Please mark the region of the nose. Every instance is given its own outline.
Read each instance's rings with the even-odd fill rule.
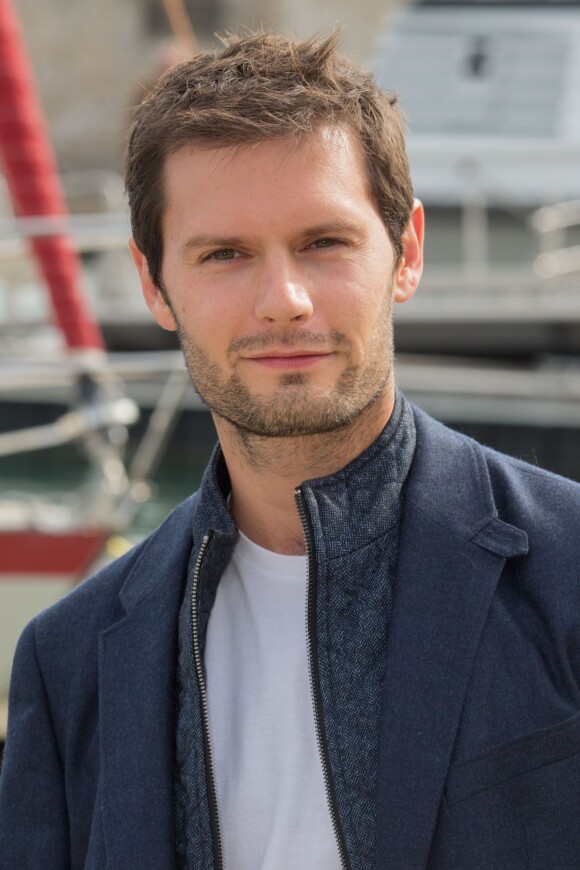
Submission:
[[[258,320],[271,324],[304,323],[311,317],[313,310],[311,295],[299,267],[286,256],[277,256],[264,263],[258,278],[258,290],[255,303],[255,314]]]

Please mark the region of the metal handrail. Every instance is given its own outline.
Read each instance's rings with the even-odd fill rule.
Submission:
[[[111,212],[73,215],[36,216],[5,219],[0,219],[0,259],[12,259],[25,256],[28,252],[23,240],[29,238],[46,238],[65,234],[70,237],[76,249],[81,253],[99,252],[124,249],[131,233],[128,215],[124,212]]]
[[[580,200],[572,200],[570,201],[563,201],[539,208],[533,212],[528,219],[528,224],[532,230],[539,234],[551,233],[555,231],[569,228],[580,225]]]
[[[0,433],[0,456],[7,456],[59,446],[78,440],[89,433],[114,426],[127,426],[136,422],[139,417],[139,410],[136,403],[126,397],[122,397],[106,404],[87,406],[68,412],[52,423],[4,433]]]
[[[534,261],[533,266],[535,272],[540,278],[548,279],[580,272],[580,245],[564,245],[564,231],[575,227],[580,226],[580,200],[570,200],[555,203],[535,210],[528,218],[528,226],[539,236],[541,244],[541,251]]]
[[[557,248],[542,253],[534,260],[534,270],[539,277],[547,279],[574,273],[580,271],[580,245]]]

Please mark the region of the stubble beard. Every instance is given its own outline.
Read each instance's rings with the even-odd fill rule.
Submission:
[[[324,336],[304,330],[292,334],[251,337],[234,342],[229,350],[265,350],[269,346],[330,346],[344,354],[347,364],[334,387],[325,390],[311,385],[308,373],[291,372],[280,374],[276,391],[265,397],[253,394],[236,371],[226,378],[219,366],[211,360],[204,348],[189,335],[173,311],[179,340],[191,381],[197,393],[214,414],[232,426],[246,442],[250,435],[260,438],[292,438],[321,435],[346,429],[374,405],[383,394],[393,375],[393,345],[390,301],[382,307],[381,316],[386,319],[375,330],[370,341],[372,351],[367,366],[362,368],[352,360],[348,339],[339,332]]]

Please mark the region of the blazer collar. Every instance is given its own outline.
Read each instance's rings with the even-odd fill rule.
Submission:
[[[144,544],[120,592],[126,616],[99,636],[99,705],[101,772],[100,791],[107,856],[111,867],[158,867],[171,868],[175,866],[174,802],[174,699],[178,617],[192,544],[191,521],[193,500],[188,498]]]
[[[415,409],[417,444],[405,497],[386,666],[381,723],[378,789],[378,867],[390,866],[408,870],[425,870],[472,664],[493,595],[506,558],[527,553],[526,533],[498,519],[483,450],[473,441],[450,431]]]
[[[206,471],[200,492],[179,505],[159,528],[143,543],[119,594],[126,616],[100,634],[99,642],[99,696],[102,812],[107,853],[111,867],[173,867],[175,863],[174,797],[175,692],[179,617],[191,555],[200,546],[204,533],[211,528],[232,547],[237,532],[226,505],[230,480],[218,445]]]

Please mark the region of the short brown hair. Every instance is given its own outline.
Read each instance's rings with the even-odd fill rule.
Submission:
[[[129,133],[126,167],[126,181],[134,240],[146,259],[153,283],[160,288],[163,251],[161,221],[165,204],[163,174],[166,158],[184,146],[217,147],[240,146],[278,138],[301,138],[328,124],[340,124],[351,130],[361,144],[367,167],[369,184],[399,259],[402,253],[402,234],[409,220],[413,204],[413,193],[404,141],[404,122],[396,98],[379,88],[371,74],[337,53],[338,33],[323,39],[313,38],[299,42],[267,33],[252,33],[243,37],[224,37],[222,48],[212,53],[203,53],[167,71],[138,107]]]

